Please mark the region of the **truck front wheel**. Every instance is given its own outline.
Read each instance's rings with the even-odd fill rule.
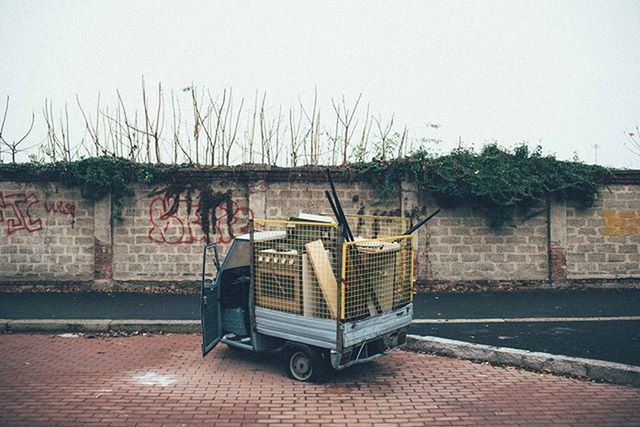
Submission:
[[[320,350],[301,344],[295,344],[288,347],[287,368],[288,375],[293,379],[304,382],[320,382],[325,378],[327,365]]]

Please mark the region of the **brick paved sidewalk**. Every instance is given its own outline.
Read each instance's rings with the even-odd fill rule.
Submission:
[[[199,336],[185,335],[115,338],[67,338],[45,335],[0,335],[0,425],[23,425],[133,424],[137,422],[149,424],[254,424],[258,423],[380,425],[484,425],[510,424],[637,425],[640,415],[640,389],[587,382],[421,354],[398,352],[374,362],[337,373],[325,385],[298,384],[285,377],[278,357],[235,352],[221,346],[204,360],[199,355]]]

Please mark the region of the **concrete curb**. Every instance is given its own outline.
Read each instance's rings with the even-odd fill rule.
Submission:
[[[114,320],[110,322],[109,329],[113,331],[119,331],[130,332],[135,331],[156,333],[157,332],[186,333],[193,333],[200,332],[200,320],[137,320]]]
[[[428,336],[408,335],[406,348],[415,351],[421,351],[446,356],[476,361],[481,361],[501,365],[509,365],[539,371],[609,382],[617,384],[640,387],[640,367],[636,366],[591,359],[570,357],[503,347],[498,347]]]
[[[195,333],[200,332],[200,321],[196,320],[157,320],[135,319],[22,319],[18,320],[0,319],[0,332],[43,332],[52,333],[75,332],[90,332],[103,333],[112,331],[117,332],[144,332],[155,333],[159,332],[180,333]]]

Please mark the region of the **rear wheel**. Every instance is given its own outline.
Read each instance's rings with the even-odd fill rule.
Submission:
[[[304,382],[320,382],[325,378],[327,365],[320,350],[304,345],[297,344],[288,347],[287,368],[288,375],[293,379]]]

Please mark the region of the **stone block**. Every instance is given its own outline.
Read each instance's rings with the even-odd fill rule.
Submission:
[[[617,248],[617,252],[620,253],[639,253],[640,249],[640,245],[619,245]]]

